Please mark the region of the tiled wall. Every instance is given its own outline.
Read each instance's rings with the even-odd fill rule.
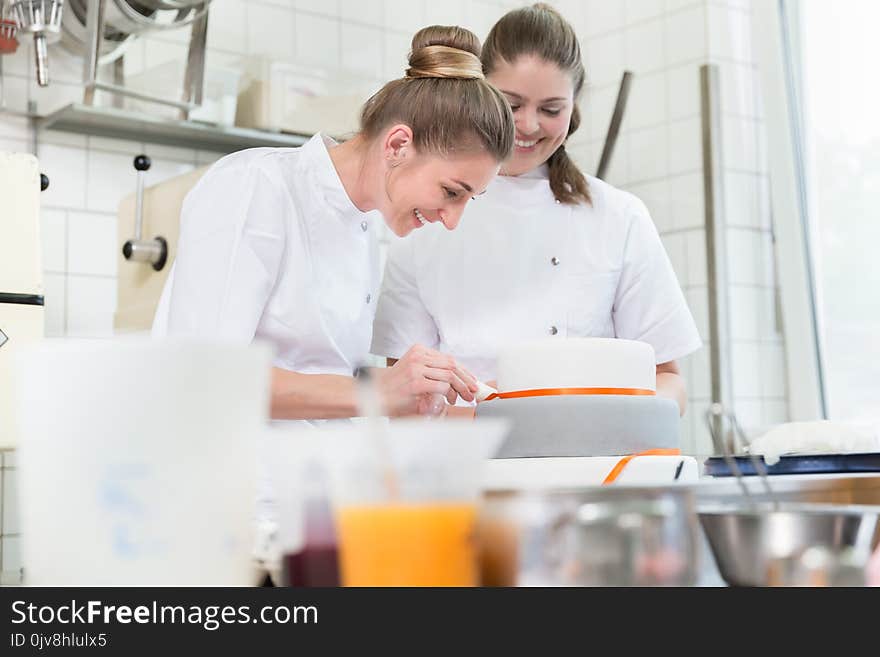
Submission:
[[[587,172],[595,173],[623,70],[636,73],[627,114],[607,180],[638,194],[649,206],[704,338],[708,339],[708,318],[700,121],[699,66],[711,60],[722,65],[728,234],[730,248],[733,352],[737,409],[746,425],[758,426],[784,418],[786,411],[781,340],[774,322],[772,258],[768,190],[757,89],[748,28],[749,0],[560,0],[554,3],[576,27],[585,53],[589,84],[583,100],[584,120],[569,149]],[[120,199],[136,189],[131,157],[144,151],[154,158],[148,185],[214,160],[218,154],[47,131],[36,136],[36,151],[52,183],[42,198],[47,335],[54,336],[106,336],[112,332],[118,243],[115,212]],[[430,23],[462,23],[483,37],[502,12],[523,2],[473,0],[215,0],[209,21],[208,66],[236,66],[243,55],[272,55],[323,68],[343,68],[377,84],[402,74],[410,37],[417,28]],[[33,80],[32,50],[29,45],[3,60],[7,107],[21,112],[33,101],[41,114],[81,98],[81,60],[50,50],[51,86],[41,90]],[[707,349],[682,362],[691,402],[684,438],[687,451],[711,452],[701,418],[711,391]],[[126,74],[185,58],[188,29],[136,41],[126,54]],[[32,151],[35,137],[25,120],[0,114],[0,149]]]
[[[17,477],[16,456],[14,451],[0,450],[0,502],[0,587],[21,584],[21,557]]]

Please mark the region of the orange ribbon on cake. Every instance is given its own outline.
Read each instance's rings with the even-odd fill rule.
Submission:
[[[494,393],[488,396],[484,401],[489,401],[495,399],[507,399],[548,396],[577,395],[621,395],[644,396],[656,396],[655,390],[632,388],[616,388],[594,387],[587,387],[585,388],[555,388],[537,389]]]
[[[678,456],[682,453],[680,449],[670,448],[657,448],[647,450],[634,454],[628,455],[620,459],[612,469],[603,481],[601,485],[609,485],[615,481],[630,461],[639,456]]]

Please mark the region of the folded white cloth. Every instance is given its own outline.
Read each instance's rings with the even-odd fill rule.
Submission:
[[[811,422],[795,422],[779,425],[761,436],[751,441],[749,448],[750,453],[763,455],[766,463],[772,465],[778,462],[780,455],[815,454],[871,453],[880,451],[880,436],[873,430],[844,423],[823,420]]]

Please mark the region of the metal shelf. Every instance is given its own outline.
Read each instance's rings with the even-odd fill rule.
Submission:
[[[234,127],[222,127],[191,121],[175,121],[113,108],[71,104],[47,116],[36,118],[36,129],[41,130],[52,130],[174,146],[225,153],[255,147],[295,147],[304,144],[311,136],[281,133]]]

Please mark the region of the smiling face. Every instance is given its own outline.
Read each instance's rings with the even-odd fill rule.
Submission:
[[[503,93],[511,104],[516,128],[516,144],[513,156],[505,164],[502,169],[503,175],[518,175],[528,172],[546,162],[566,139],[574,105],[574,88],[571,75],[561,70],[557,65],[533,55],[521,55],[511,63],[499,58],[487,79]]]
[[[411,141],[391,139],[386,148],[386,167],[382,200],[378,208],[384,217],[387,224],[395,235],[402,237],[428,223],[440,222],[449,230],[453,230],[458,224],[466,204],[473,197],[483,193],[491,180],[499,172],[499,163],[482,149],[470,149],[444,156],[417,152]]]

